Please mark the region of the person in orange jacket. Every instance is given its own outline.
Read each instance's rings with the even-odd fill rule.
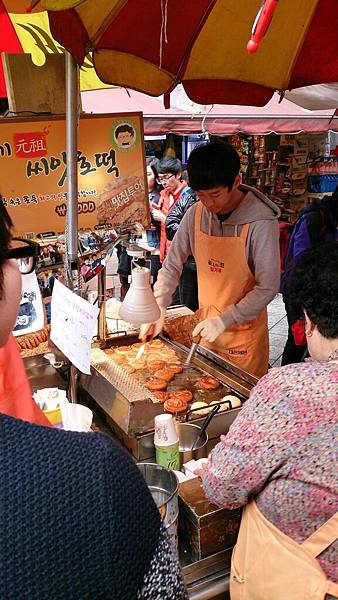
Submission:
[[[40,425],[50,426],[49,422],[32,397],[30,386],[12,331],[16,321],[21,297],[21,276],[17,262],[10,257],[15,255],[15,249],[10,249],[11,239],[12,222],[6,210],[0,196],[0,413],[1,413]]]

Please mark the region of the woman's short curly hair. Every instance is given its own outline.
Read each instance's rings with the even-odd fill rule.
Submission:
[[[319,332],[326,338],[338,338],[338,241],[320,243],[316,248],[303,254],[294,270],[288,286],[288,295],[292,309],[299,319],[303,319],[305,310],[310,320],[317,326]]]

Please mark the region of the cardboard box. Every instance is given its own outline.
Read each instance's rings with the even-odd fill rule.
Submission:
[[[193,561],[199,560],[230,547],[234,546],[237,538],[241,516],[241,509],[232,511],[218,507],[211,503],[205,496],[203,488],[200,480],[196,478],[180,484],[179,489],[179,536],[180,542],[188,551]]]

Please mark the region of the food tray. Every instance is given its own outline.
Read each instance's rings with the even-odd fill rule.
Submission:
[[[42,329],[33,333],[17,336],[15,338],[21,357],[24,358],[33,356],[37,356],[48,352],[49,329],[51,328],[47,325]]]
[[[49,352],[49,348],[48,341],[46,341],[39,344],[39,345],[34,348],[30,349],[20,349],[19,348],[21,357],[24,358],[41,355],[43,355]]]

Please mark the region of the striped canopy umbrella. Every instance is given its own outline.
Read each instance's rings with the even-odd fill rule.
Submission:
[[[81,66],[88,51],[92,49],[95,70],[102,81],[141,91],[154,96],[170,92],[178,83],[182,83],[189,97],[194,101],[202,104],[219,103],[264,106],[276,90],[288,90],[311,85],[338,82],[338,46],[337,42],[338,18],[337,0],[264,0],[262,11],[256,23],[250,51],[254,50],[256,41],[262,40],[255,54],[248,53],[247,46],[261,4],[259,0],[33,0],[34,9],[48,9],[51,32],[55,39],[71,53]]]
[[[45,11],[34,13],[26,13],[25,9],[28,5],[28,0],[0,0],[0,51],[15,54],[30,54],[35,65],[39,66],[44,64],[46,56],[50,54],[60,53],[61,54],[65,52],[64,48],[54,40],[50,32],[47,12]],[[109,87],[97,77],[93,66],[91,54],[89,53],[85,58],[81,66],[80,73],[80,87],[82,91]],[[5,81],[2,64],[0,58],[0,99],[7,96]]]

